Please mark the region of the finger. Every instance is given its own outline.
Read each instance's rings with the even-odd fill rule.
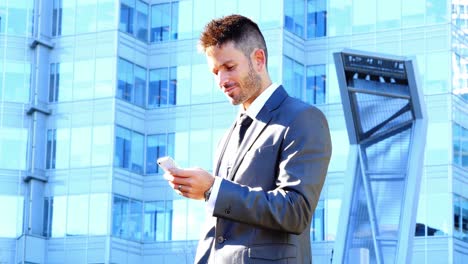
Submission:
[[[172,181],[174,180],[174,176],[171,174],[167,172],[163,174],[163,178],[167,180],[168,181]]]
[[[174,176],[187,178],[185,177],[190,177],[193,175],[194,171],[191,169],[190,169],[172,168],[170,170],[169,168],[170,175],[171,173]]]

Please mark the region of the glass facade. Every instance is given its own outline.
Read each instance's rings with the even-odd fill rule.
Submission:
[[[365,0],[257,0],[170,0],[90,0],[16,1],[0,0],[0,211],[4,217],[0,221],[0,263],[193,263],[199,227],[204,223],[204,203],[179,198],[167,185],[154,161],[160,156],[172,155],[180,166],[211,168],[216,145],[238,110],[229,104],[214,82],[203,55],[196,50],[196,42],[205,24],[213,18],[239,12],[255,20],[265,34],[269,51],[268,68],[273,81],[284,85],[288,93],[322,109],[329,121],[334,149],[328,175],[311,230],[314,263],[330,263],[336,241],[349,146],[335,67],[331,54],[345,48],[415,57],[428,112],[429,120],[413,253],[415,263],[462,263],[468,256],[464,229],[467,192],[467,97],[467,3],[455,0],[417,0],[413,1]]]

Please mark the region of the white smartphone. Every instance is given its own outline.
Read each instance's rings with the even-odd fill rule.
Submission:
[[[172,168],[176,168],[178,167],[176,163],[171,157],[167,156],[163,157],[162,157],[157,160],[158,165],[166,171],[167,171]]]

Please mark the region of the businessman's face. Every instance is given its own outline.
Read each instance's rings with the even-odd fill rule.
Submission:
[[[209,66],[219,86],[223,92],[230,100],[233,105],[243,104],[244,108],[247,108],[261,92],[262,85],[260,76],[253,65],[255,59],[253,55],[246,57],[244,53],[238,49],[236,49],[233,43],[229,42],[220,47],[216,47],[214,46],[207,49],[206,53]]]

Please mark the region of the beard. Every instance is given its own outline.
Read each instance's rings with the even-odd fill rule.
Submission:
[[[245,102],[255,96],[255,99],[258,95],[258,92],[261,90],[262,86],[261,81],[261,77],[257,74],[253,68],[252,62],[250,60],[249,62],[249,70],[247,75],[243,79],[239,81],[240,92],[238,95],[231,98],[231,103],[234,105],[238,105]]]

